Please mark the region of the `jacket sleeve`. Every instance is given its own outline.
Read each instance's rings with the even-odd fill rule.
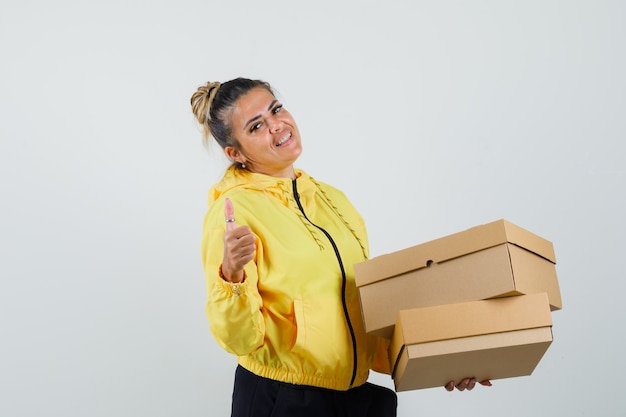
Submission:
[[[246,278],[242,284],[233,284],[225,281],[219,274],[223,253],[223,237],[225,230],[223,211],[215,209],[208,212],[205,218],[202,245],[202,255],[206,279],[207,296],[206,312],[210,325],[210,329],[218,344],[227,351],[239,356],[247,355],[259,348],[263,343],[265,331],[264,318],[261,310],[262,300],[257,288],[258,278],[256,263],[257,256],[244,268]],[[259,243],[257,238],[257,254],[259,253]],[[218,200],[216,207],[220,204]]]
[[[391,365],[389,360],[389,356],[388,349],[390,344],[388,340],[382,338],[378,338],[379,340],[378,347],[378,351],[371,369],[377,372],[386,374],[391,375]]]

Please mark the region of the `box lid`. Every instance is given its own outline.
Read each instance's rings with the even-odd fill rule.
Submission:
[[[552,243],[545,239],[505,220],[500,220],[471,228],[470,229],[391,253],[379,256],[354,265],[356,283],[359,287],[402,274],[406,272],[426,267],[434,263],[439,263],[508,242],[517,245],[542,257],[553,263],[557,263]]]
[[[408,345],[518,330],[552,326],[552,319],[549,301],[546,293],[539,293],[494,299],[401,310],[398,315],[397,321],[389,349],[390,363],[394,365],[403,347]]]

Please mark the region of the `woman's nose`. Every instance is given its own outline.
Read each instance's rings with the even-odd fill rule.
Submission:
[[[272,120],[269,125],[270,131],[272,133],[276,133],[281,131],[283,127],[283,123],[279,120],[275,119],[276,120]]]

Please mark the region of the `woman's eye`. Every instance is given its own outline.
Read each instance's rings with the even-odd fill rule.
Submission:
[[[280,105],[276,106],[273,110],[274,115],[275,114],[281,111],[283,107],[282,105]]]
[[[257,123],[250,128],[250,132],[252,133],[257,130],[260,129],[260,128],[262,124],[260,121],[259,123]]]

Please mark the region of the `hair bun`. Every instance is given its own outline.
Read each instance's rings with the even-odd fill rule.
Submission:
[[[191,98],[191,104],[192,110],[198,122],[203,125],[210,119],[210,113],[211,105],[221,85],[221,82],[207,82],[206,84],[198,88]]]
[[[205,86],[207,91],[208,108],[210,109],[210,108],[215,96],[220,88],[221,84],[220,82],[208,82]],[[207,120],[209,119],[209,115],[207,111],[207,117],[206,115]]]

